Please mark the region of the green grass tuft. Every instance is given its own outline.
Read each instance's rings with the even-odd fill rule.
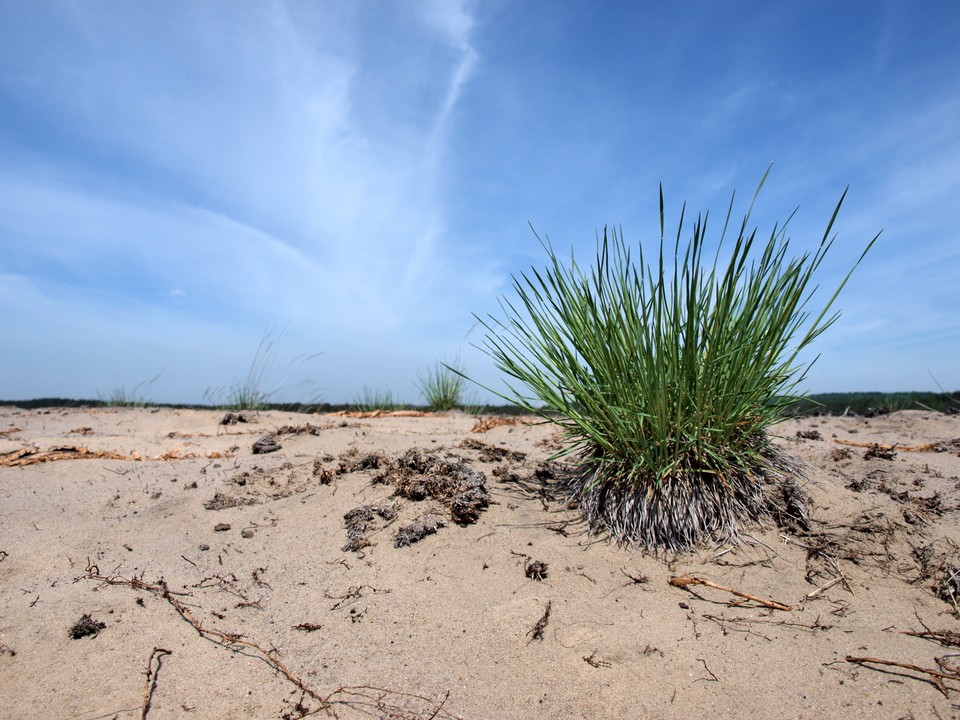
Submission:
[[[843,200],[842,196],[815,251],[789,257],[786,226],[775,226],[765,244],[749,226],[748,210],[724,265],[720,260],[733,209],[732,198],[713,263],[706,262],[708,216],[698,216],[685,243],[683,212],[674,239],[666,239],[663,194],[660,190],[660,246],[649,262],[640,246],[635,253],[616,230],[604,232],[591,267],[581,268],[573,257],[564,265],[547,241],[540,240],[550,258],[547,268],[513,278],[518,301],[500,300],[505,319],[479,319],[487,332],[481,347],[507,377],[507,391],[498,395],[560,426],[567,442],[560,455],[574,455],[580,469],[572,488],[592,531],[606,530],[619,542],[675,551],[706,541],[737,541],[739,525],[773,515],[784,521],[806,522],[798,485],[799,466],[769,441],[767,429],[784,415],[809,367],[798,364],[798,355],[838,318],[830,309],[853,269],[815,315],[806,308],[815,289],[812,279],[833,243],[832,229]]]
[[[445,411],[453,409],[462,404],[465,382],[464,370],[458,357],[450,364],[438,362],[423,374],[418,376],[418,387],[430,410]]]

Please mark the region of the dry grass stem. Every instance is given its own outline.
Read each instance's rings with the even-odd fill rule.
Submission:
[[[143,705],[141,715],[141,720],[146,720],[148,714],[151,706],[153,695],[156,689],[157,681],[162,663],[162,658],[166,655],[171,655],[172,652],[163,648],[154,647],[148,659],[144,692]],[[154,660],[156,660],[156,668],[154,671]]]
[[[792,611],[793,607],[776,601],[764,599],[757,596],[715,583],[709,580],[690,575],[683,575],[676,577],[670,579],[669,584],[675,587],[685,587],[700,585],[727,592],[739,597],[752,601],[769,608],[784,611]]]
[[[950,697],[947,692],[958,689],[949,687],[945,684],[944,680],[960,681],[960,673],[954,670],[946,668],[938,662],[939,670],[921,667],[913,664],[867,657],[860,657],[846,656],[845,661],[852,663],[863,664],[867,663],[910,670],[928,675],[931,683],[946,697]]]

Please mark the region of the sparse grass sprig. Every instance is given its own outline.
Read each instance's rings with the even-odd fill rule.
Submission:
[[[518,302],[500,299],[505,320],[480,320],[487,332],[481,348],[507,376],[508,392],[499,395],[562,427],[567,442],[561,454],[575,454],[582,469],[573,491],[592,529],[607,529],[616,540],[655,549],[682,550],[705,540],[736,541],[739,524],[772,514],[801,523],[806,519],[796,483],[799,466],[768,440],[766,430],[781,418],[809,367],[797,363],[798,355],[838,318],[830,309],[853,269],[816,314],[807,309],[814,291],[813,278],[833,243],[832,229],[843,200],[839,201],[817,248],[798,257],[789,257],[786,225],[775,226],[765,244],[749,228],[750,210],[745,216],[724,264],[720,260],[733,209],[732,198],[713,263],[704,262],[709,215],[698,216],[685,243],[683,212],[673,241],[666,239],[663,193],[660,189],[660,248],[650,262],[639,246],[635,259],[621,232],[604,230],[593,265],[584,270],[574,259],[564,264],[546,240],[540,240],[550,259],[547,268],[513,278]]]
[[[154,382],[160,377],[159,373],[151,379],[139,383],[128,391],[123,384],[118,385],[107,395],[97,392],[99,401],[106,406],[119,407],[147,407],[151,403],[148,393]]]
[[[427,369],[425,374],[418,375],[418,387],[431,410],[445,411],[461,406],[466,381],[463,368],[458,356],[451,364],[438,362],[432,367]]]
[[[364,385],[361,393],[356,399],[354,403],[357,410],[361,412],[390,412],[398,409],[402,406],[396,401],[392,392],[389,388],[371,387]]]
[[[264,381],[271,371],[276,358],[277,344],[283,337],[285,332],[275,337],[273,328],[268,328],[262,336],[246,376],[243,380],[234,378],[228,397],[230,406],[239,410],[260,410],[264,408],[276,391],[267,389]]]

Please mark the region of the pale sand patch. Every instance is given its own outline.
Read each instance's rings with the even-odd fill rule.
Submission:
[[[472,433],[477,418],[461,415],[361,418],[264,412],[243,423],[221,427],[221,412],[161,409],[43,410],[0,409],[0,453],[33,454],[79,447],[85,452],[0,470],[0,716],[23,718],[140,718],[149,666],[153,675],[148,718],[298,717],[321,702],[299,691],[278,665],[320,697],[347,685],[379,687],[392,692],[364,694],[417,717],[510,718],[676,717],[837,718],[959,717],[960,690],[945,695],[915,671],[847,663],[846,656],[871,657],[935,669],[935,658],[960,651],[904,631],[960,631],[944,574],[959,557],[960,458],[956,448],[880,454],[836,441],[919,446],[960,438],[960,418],[914,411],[873,418],[809,418],[785,422],[776,429],[791,452],[809,464],[816,536],[783,535],[774,527],[750,531],[747,544],[734,550],[705,548],[668,562],[588,536],[542,464],[558,447],[551,427],[519,422]],[[395,497],[387,476],[413,447],[483,473],[491,502],[474,524],[457,525],[450,516],[450,499]],[[445,522],[412,546],[394,547],[399,529],[432,516]],[[685,575],[791,607],[789,612],[759,605],[709,585],[670,586],[670,580]],[[362,506],[368,545],[349,551],[345,514]],[[375,707],[335,705],[339,717],[387,716]],[[205,638],[155,589],[165,585],[190,618],[209,631]],[[254,455],[254,442],[279,430],[280,451]],[[86,615],[94,627],[90,635],[72,640],[70,630]],[[86,577],[92,572],[120,583],[108,584]]]

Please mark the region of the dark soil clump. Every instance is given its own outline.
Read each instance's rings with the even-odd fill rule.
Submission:
[[[229,508],[255,504],[256,501],[248,498],[241,498],[232,496],[217,492],[212,499],[204,503],[204,508],[208,510],[221,510]]]
[[[379,528],[376,518],[389,522],[396,518],[397,511],[394,505],[364,505],[348,511],[344,516],[345,525],[347,532],[347,543],[341,548],[343,552],[356,552],[372,545],[368,537],[369,533]]]
[[[269,436],[265,436],[254,443],[252,447],[253,454],[264,454],[279,451],[282,447],[277,440]]]
[[[445,527],[446,521],[441,517],[430,512],[411,523],[400,528],[395,536],[394,545],[397,548],[409,546],[421,540],[427,536],[436,533],[438,529]]]
[[[89,614],[84,614],[79,621],[72,626],[69,632],[70,637],[75,640],[90,636],[95,637],[99,635],[100,631],[106,628],[105,623],[94,620]]]
[[[512,462],[523,462],[526,458],[526,454],[519,451],[514,451],[494,446],[479,440],[471,438],[467,438],[460,443],[458,447],[465,449],[475,450],[479,452],[481,461],[491,463],[500,462],[506,460]]]
[[[392,481],[397,495],[417,501],[429,498],[450,504],[452,519],[459,524],[469,524],[477,521],[480,512],[489,506],[490,496],[486,487],[484,474],[472,468],[459,458],[445,459],[434,453],[427,453],[417,448],[408,450],[380,479]]]
[[[340,458],[339,466],[336,471],[336,475],[341,475],[366,470],[378,470],[385,461],[384,456],[380,453],[369,453],[361,455],[354,450],[343,454]]]
[[[525,564],[525,576],[530,579],[541,581],[545,580],[548,575],[548,564],[542,561],[536,560],[529,558]]]
[[[867,460],[875,459],[892,460],[897,457],[897,453],[895,449],[891,448],[884,448],[877,444],[873,444],[865,453],[863,457]]]

